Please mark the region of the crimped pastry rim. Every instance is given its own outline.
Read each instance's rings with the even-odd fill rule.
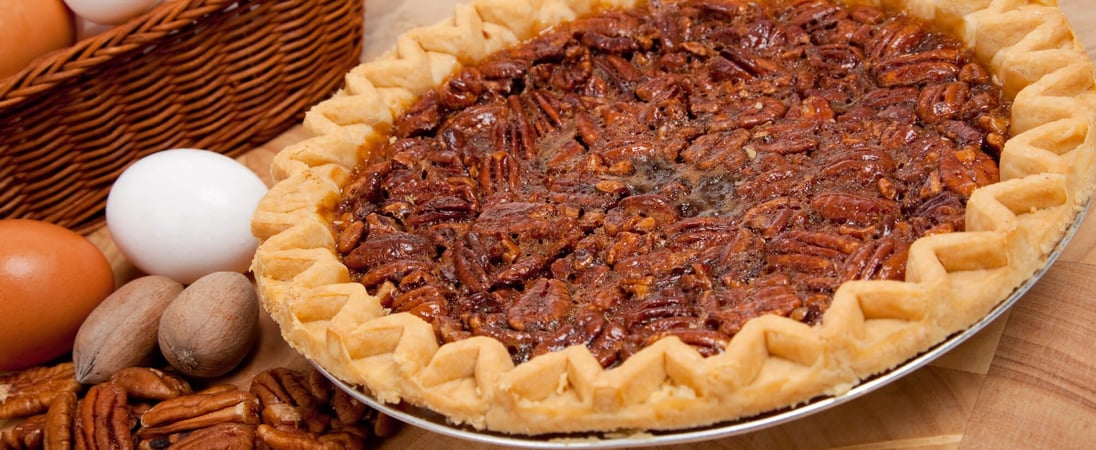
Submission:
[[[1092,65],[1058,7],[1031,0],[879,0],[867,3],[908,12],[952,31],[985,63],[1010,97],[1014,95],[1012,135],[1001,155],[1001,182],[977,190],[967,203],[967,231],[920,238],[910,249],[906,281],[852,281],[840,286],[820,325],[810,326],[774,315],[751,319],[720,355],[704,358],[675,338],[662,339],[613,369],[603,370],[584,346],[571,347],[515,366],[500,342],[481,336],[439,346],[431,325],[407,313],[389,315],[361,284],[353,283],[335,253],[329,213],[352,169],[393,120],[419,94],[437,85],[456,69],[552,25],[600,9],[634,7],[643,0],[476,0],[470,5],[458,5],[452,19],[401,34],[394,50],[347,73],[345,89],[310,110],[304,124],[316,136],[280,151],[271,167],[276,184],[260,203],[252,222],[253,233],[262,240],[252,264],[263,303],[291,346],[340,379],[364,387],[381,402],[405,401],[439,412],[455,423],[503,432],[529,434],[626,429],[678,429],[726,421],[845,392],[866,377],[892,368],[981,319],[1041,267],[1092,193],[1096,171],[1096,86]]]

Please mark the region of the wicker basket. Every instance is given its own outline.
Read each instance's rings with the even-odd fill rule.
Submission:
[[[130,162],[156,151],[181,147],[203,148],[234,156],[265,143],[299,122],[307,108],[330,95],[341,85],[343,75],[359,62],[362,43],[363,0],[177,0],[165,2],[152,11],[115,29],[42,57],[20,73],[0,81],[0,218],[31,218],[55,223],[85,233],[101,224],[105,200],[113,181]]]

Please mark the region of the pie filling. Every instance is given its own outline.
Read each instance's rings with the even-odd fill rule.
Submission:
[[[613,366],[661,337],[676,336],[705,355],[718,354],[748,319],[776,313],[810,324],[817,323],[839,284],[852,279],[903,279],[909,245],[922,235],[963,230],[965,201],[975,188],[998,181],[997,159],[1008,129],[1008,101],[957,39],[932,31],[913,18],[821,0],[756,3],[712,0],[651,3],[649,8],[601,13],[558,27],[464,69],[418,100],[393,126],[388,141],[374,150],[344,189],[336,217],[337,249],[353,276],[394,312],[410,312],[433,324],[440,343],[484,334],[508,346],[515,363],[576,344],[586,345],[604,367]]]

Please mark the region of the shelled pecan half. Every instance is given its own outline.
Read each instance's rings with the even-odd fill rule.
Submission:
[[[212,449],[235,450],[249,450],[255,448],[256,442],[255,426],[236,423],[221,423],[192,431],[188,431],[172,434],[164,437],[142,441],[139,447],[140,450],[158,450],[162,449],[179,450],[201,450]]]
[[[300,373],[287,368],[275,368],[264,371],[253,378],[250,391],[261,401],[263,422],[282,428],[298,429],[315,433],[324,431],[330,421],[330,417],[320,409],[320,405],[310,392],[306,378]]]
[[[259,423],[259,400],[249,392],[238,390],[218,389],[212,392],[201,392],[166,400],[154,406],[144,413],[140,421],[142,428],[137,431],[137,436],[141,439],[153,439],[185,431],[195,430],[219,424],[232,423],[255,425]]]
[[[142,367],[130,367],[119,371],[113,374],[110,380],[125,389],[130,398],[136,398],[161,401],[192,393],[192,388],[188,382],[177,375],[152,368]]]
[[[67,450],[73,448],[75,441],[74,433],[79,403],[75,392],[66,392],[54,399],[45,415],[44,434],[44,447],[53,450]]]
[[[273,450],[364,450],[369,433],[355,427],[345,427],[338,430],[322,434],[312,433],[300,430],[293,430],[281,429],[265,424],[260,424],[257,429],[257,436],[262,443]]]
[[[33,450],[42,448],[43,434],[46,422],[46,417],[43,413],[28,418],[11,429],[0,434],[0,450]]]
[[[49,367],[35,367],[11,374],[0,376],[0,420],[26,417],[45,412],[54,398],[66,392],[78,392],[83,386],[76,381],[73,363],[67,362]]]
[[[91,386],[77,408],[77,414],[74,426],[74,450],[130,450],[136,448],[131,431],[137,422],[128,411],[126,390],[115,384],[108,382]]]

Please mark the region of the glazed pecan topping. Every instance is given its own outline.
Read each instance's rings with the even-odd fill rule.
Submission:
[[[375,293],[385,284],[383,305],[433,322],[442,343],[481,334],[506,344],[516,362],[572,345],[585,344],[605,367],[615,364],[661,337],[675,336],[706,355],[717,354],[748,319],[772,312],[811,324],[818,321],[840,283],[854,279],[903,279],[909,245],[922,235],[963,230],[964,203],[975,188],[998,181],[996,159],[1007,136],[1009,104],[960,43],[906,16],[888,17],[877,9],[845,6],[829,0],[795,0],[754,3],[736,0],[652,2],[651,8],[603,13],[562,26],[459,72],[413,105],[394,125],[392,138],[358,168],[339,205],[337,248],[357,279]]]

